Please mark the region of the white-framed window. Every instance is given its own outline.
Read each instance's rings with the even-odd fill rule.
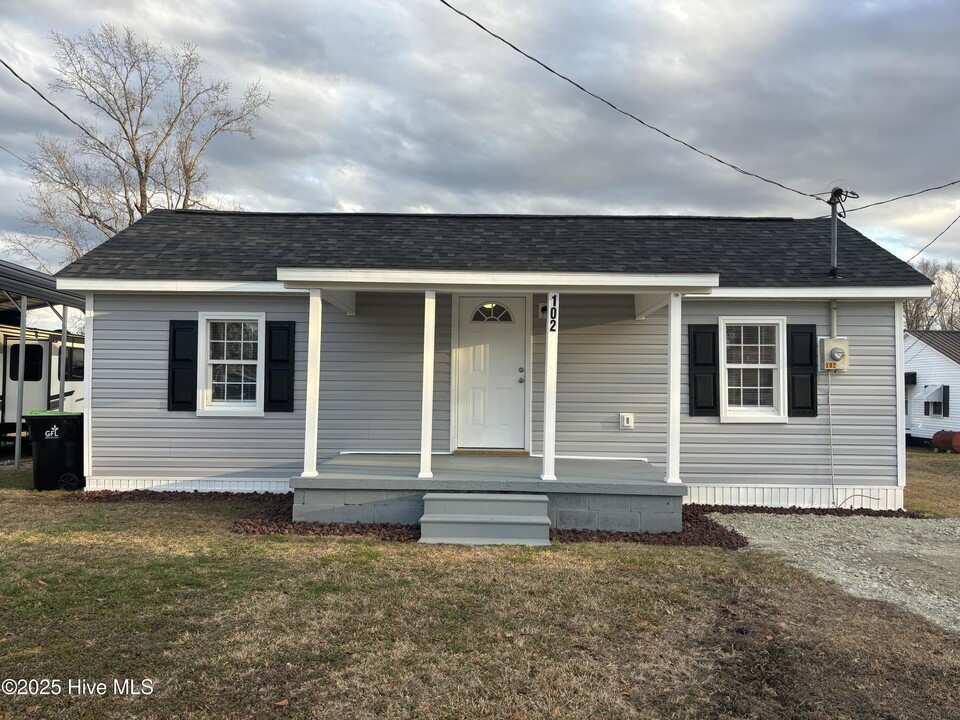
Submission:
[[[198,324],[198,415],[240,416],[263,415],[264,377],[265,313],[206,313],[200,312]]]
[[[719,317],[720,353],[720,422],[787,422],[786,345],[786,319],[782,317]]]

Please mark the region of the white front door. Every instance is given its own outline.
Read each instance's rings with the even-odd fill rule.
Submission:
[[[459,301],[457,439],[457,448],[523,449],[525,445],[527,412],[526,399],[530,372],[526,365],[527,308],[525,297],[460,297]]]

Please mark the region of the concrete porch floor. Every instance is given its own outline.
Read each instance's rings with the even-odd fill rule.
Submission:
[[[664,482],[662,470],[644,461],[624,460],[556,459],[557,481],[540,480],[541,458],[465,455],[434,455],[432,479],[418,479],[419,456],[414,454],[348,454],[332,458],[318,465],[319,478],[291,477],[290,485],[294,492],[293,521],[384,523],[418,524],[423,513],[423,495],[431,492],[543,494],[549,498],[548,515],[554,528],[657,532],[671,532],[681,530],[681,503],[687,487]]]

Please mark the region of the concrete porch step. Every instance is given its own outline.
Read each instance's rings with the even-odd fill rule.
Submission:
[[[550,521],[547,513],[548,499],[545,495],[502,494],[489,493],[426,493],[424,497],[424,514],[421,519],[421,543],[550,545],[549,535]]]

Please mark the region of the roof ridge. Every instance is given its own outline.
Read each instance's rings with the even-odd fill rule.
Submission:
[[[809,218],[795,218],[787,216],[731,216],[707,215],[577,214],[502,213],[436,213],[414,212],[344,212],[332,211],[318,212],[296,211],[255,211],[157,208],[151,212],[160,213],[172,213],[198,215],[222,215],[284,217],[366,217],[437,218],[474,218],[569,219],[601,219],[610,220],[633,219],[654,219],[675,220],[679,219],[763,222],[791,222],[824,219],[819,217]]]

